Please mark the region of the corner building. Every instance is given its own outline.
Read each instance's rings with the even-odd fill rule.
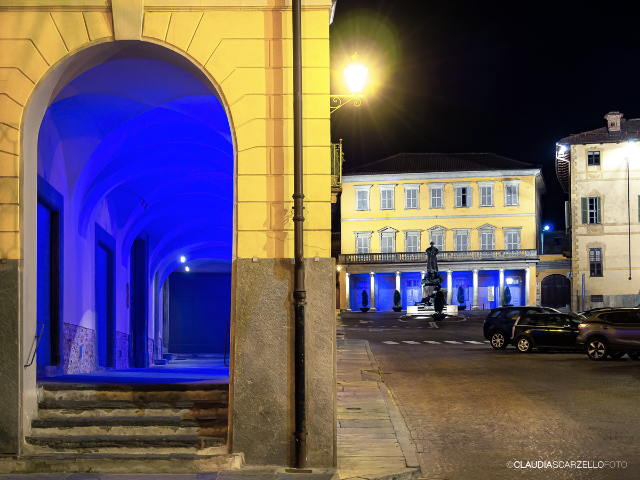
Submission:
[[[344,171],[341,203],[341,254],[338,259],[340,279],[340,306],[342,310],[357,311],[361,305],[362,290],[367,292],[373,311],[392,311],[394,290],[400,291],[403,309],[414,304],[422,299],[421,279],[426,275],[425,249],[433,242],[438,249],[438,265],[447,293],[447,304],[458,304],[458,291],[461,286],[464,297],[462,304],[471,309],[492,308],[502,305],[505,287],[509,287],[513,305],[530,305],[536,302],[536,268],[540,235],[540,215],[545,188],[541,170],[529,164],[488,153],[428,154],[401,154]]]
[[[597,129],[562,138],[557,144],[556,167],[558,178],[565,192],[569,193],[570,199],[565,209],[567,225],[571,231],[573,241],[571,258],[573,275],[572,307],[575,311],[601,307],[634,307],[640,304],[640,274],[638,264],[637,240],[640,230],[640,146],[636,143],[640,137],[640,119],[625,120],[621,112],[610,112],[605,117],[607,124]]]
[[[0,453],[28,454],[33,420],[38,418],[37,382],[48,375],[87,374],[103,369],[147,368],[174,348],[211,349],[222,354],[228,319],[230,327],[229,412],[223,447],[227,453],[243,453],[248,464],[290,465],[294,450],[293,311],[293,90],[291,5],[289,1],[243,0],[36,0],[3,2],[0,8],[0,315]],[[327,468],[335,464],[335,396],[334,263],[330,254],[331,183],[329,98],[330,90],[329,27],[333,11],[332,0],[303,0],[302,24],[304,129],[305,256],[307,260],[307,351],[308,465]]]

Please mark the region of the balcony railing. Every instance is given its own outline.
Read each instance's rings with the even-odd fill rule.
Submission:
[[[516,249],[514,250],[453,251],[445,251],[437,253],[437,258],[438,262],[460,262],[502,260],[508,261],[512,260],[535,259],[539,257],[536,249]],[[396,252],[394,253],[345,254],[339,255],[338,262],[342,264],[390,263],[426,263],[426,254],[423,252]]]

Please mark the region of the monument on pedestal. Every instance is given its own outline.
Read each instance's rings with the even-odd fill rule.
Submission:
[[[426,249],[427,263],[427,275],[422,280],[422,301],[415,304],[423,311],[426,310],[430,311],[434,310],[434,302],[436,294],[440,290],[443,280],[438,274],[437,255],[439,250],[435,247],[434,242],[431,242],[430,247]]]

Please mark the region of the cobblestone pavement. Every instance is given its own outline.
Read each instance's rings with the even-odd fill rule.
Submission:
[[[386,382],[399,406],[417,448],[424,478],[445,479],[559,478],[614,479],[640,479],[640,362],[628,360],[597,362],[589,361],[584,354],[556,352],[523,354],[510,347],[502,351],[495,351],[487,344],[462,343],[466,341],[484,342],[482,335],[482,316],[475,312],[463,322],[440,322],[437,329],[429,328],[425,320],[400,322],[397,314],[342,315],[342,328],[345,338],[360,338],[368,340]],[[508,462],[582,462],[583,468],[509,469]],[[589,468],[601,461],[626,461],[626,467]]]

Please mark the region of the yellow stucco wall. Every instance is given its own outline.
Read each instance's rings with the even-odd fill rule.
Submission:
[[[342,218],[341,229],[341,250],[343,254],[356,253],[355,232],[371,231],[371,253],[380,253],[380,238],[377,231],[387,226],[398,230],[396,237],[396,252],[405,252],[403,230],[421,230],[421,250],[427,249],[429,242],[429,227],[440,226],[445,228],[445,250],[449,251],[454,250],[453,229],[470,229],[470,250],[480,250],[479,227],[488,224],[495,227],[495,250],[504,250],[504,227],[521,227],[521,249],[533,249],[537,248],[536,182],[534,176],[508,177],[496,177],[494,185],[493,207],[481,207],[480,203],[478,182],[494,181],[488,178],[467,177],[463,178],[428,179],[425,173],[425,178],[420,180],[344,182],[341,203]],[[467,208],[455,208],[454,183],[468,183],[472,190],[472,206]],[[519,180],[519,206],[505,206],[503,181]],[[370,211],[356,211],[355,185],[373,185],[370,189]],[[395,210],[380,210],[380,185],[389,185],[395,183],[394,194]],[[405,184],[420,184],[418,209],[405,209]],[[430,209],[429,184],[444,184],[443,209]]]
[[[636,247],[640,232],[639,214],[638,210],[640,189],[640,146],[630,146],[628,141],[617,143],[571,145],[571,187],[572,237],[573,241],[572,258],[574,276],[572,296],[574,310],[589,306],[590,295],[631,295],[640,293],[640,254]],[[582,224],[581,197],[600,197],[602,204],[602,224]],[[603,277],[590,277],[589,248],[601,248],[603,257]],[[601,166],[587,166],[587,151],[601,151]],[[627,184],[627,157],[629,161],[630,212],[628,212]],[[631,280],[629,280],[629,228],[631,235]],[[582,305],[582,277],[583,273],[585,277],[585,298],[587,305]]]
[[[144,4],[141,40],[157,43],[182,53],[213,77],[229,112],[237,150],[237,258],[293,258],[292,194],[293,190],[293,150],[292,43],[290,2],[282,0],[147,0]],[[19,178],[21,126],[29,99],[34,89],[56,63],[93,43],[115,41],[111,0],[70,0],[55,2],[45,0],[17,1],[2,1],[0,15],[0,258],[20,259],[19,218]],[[303,0],[302,28],[303,44],[304,134],[305,256],[330,257],[330,211],[331,207],[329,94],[330,80],[329,36],[330,0]]]

